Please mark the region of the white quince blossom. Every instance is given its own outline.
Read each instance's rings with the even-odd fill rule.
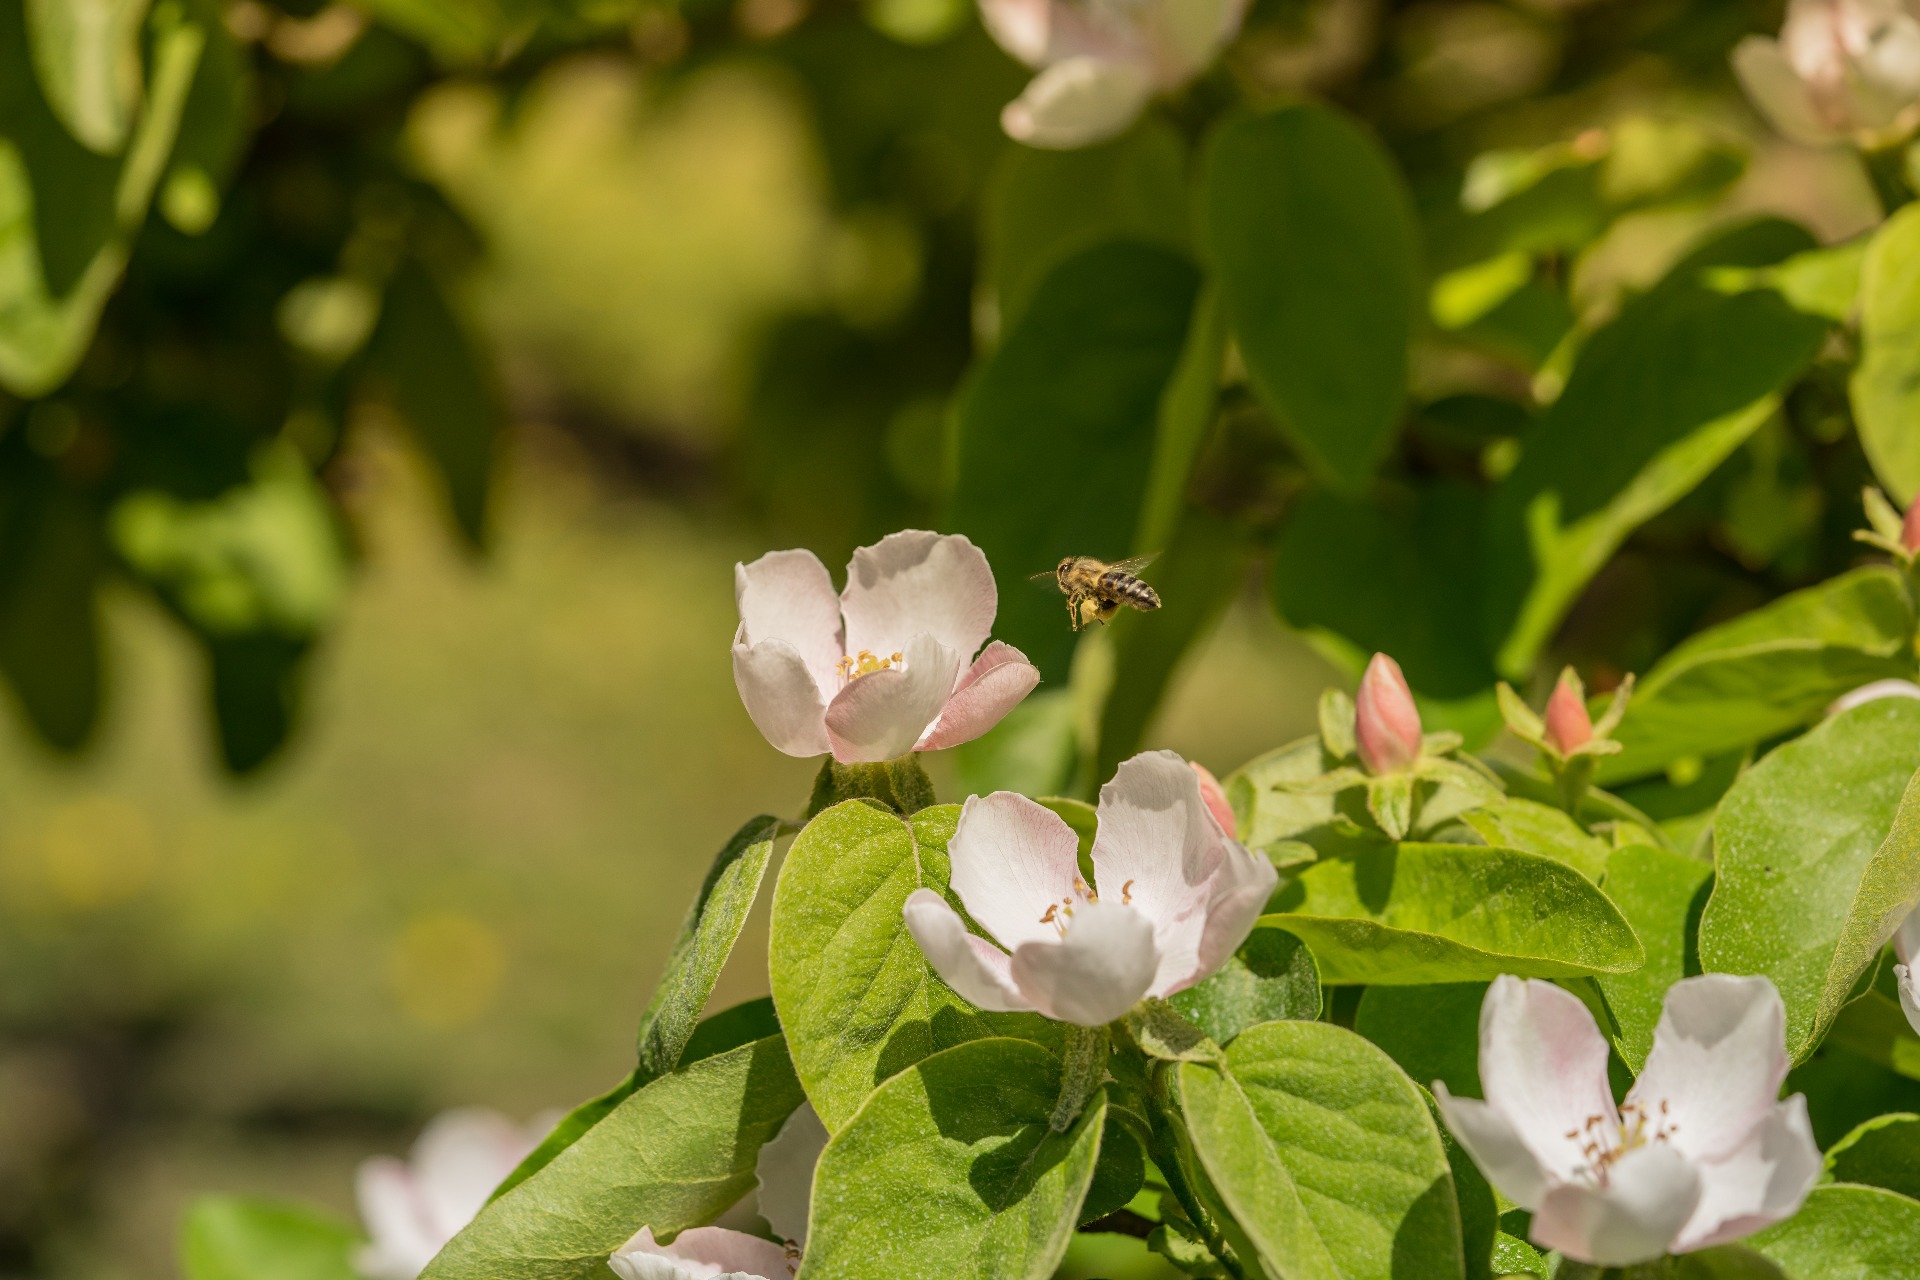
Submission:
[[[1778,41],[1752,35],[1739,43],[1732,56],[1733,66],[1749,96],[1777,130],[1796,141],[1817,145],[1853,140],[1873,144],[1890,140],[1910,129],[1920,115],[1920,3],[1914,0],[1791,0]]]
[[[1003,109],[1002,124],[1009,137],[1038,148],[1071,149],[1102,141],[1125,131],[1154,95],[1179,89],[1207,68],[1239,31],[1248,0],[980,0],[984,25],[1000,47],[1039,72],[1020,97]]]
[[[356,1193],[360,1214],[371,1241],[357,1252],[353,1265],[370,1280],[413,1280],[458,1232],[470,1223],[494,1191],[553,1127],[557,1116],[544,1113],[523,1126],[498,1113],[484,1108],[458,1108],[441,1113],[426,1125],[406,1161],[381,1155],[362,1162],[356,1174]]]
[[[1482,1008],[1479,1065],[1486,1101],[1453,1097],[1439,1081],[1433,1089],[1448,1126],[1501,1194],[1532,1213],[1533,1242],[1599,1266],[1624,1266],[1737,1240],[1794,1214],[1820,1175],[1823,1162],[1810,1130],[1804,1095],[1777,1099],[1788,1065],[1784,1042],[1784,1004],[1767,978],[1709,974],[1682,980],[1669,988],[1647,1062],[1624,1102],[1616,1109],[1607,1078],[1608,1044],[1578,997],[1546,981],[1502,976],[1491,985]]]
[[[741,621],[731,649],[736,684],[749,715],[773,747],[792,756],[830,753],[840,763],[884,762],[914,751],[938,750],[972,740],[990,729],[1037,685],[1040,674],[1017,648],[988,639],[997,609],[997,589],[985,556],[964,536],[905,530],[853,553],[845,590],[836,594],[825,566],[808,550],[775,551],[736,568],[736,596]]]
[[[1278,878],[1271,862],[1234,842],[1210,809],[1196,773],[1176,753],[1161,751],[1134,756],[1101,790],[1092,856],[1096,884],[1089,887],[1079,873],[1077,836],[1062,818],[1035,802],[1010,791],[968,798],[949,846],[952,886],[969,913],[1002,947],[969,933],[961,917],[938,892],[919,889],[905,902],[905,921],[934,969],[959,995],[988,1011],[1037,1011],[1051,1018],[1090,1027],[1106,1025],[1147,996],[1165,997],[1207,978],[1242,944],[1263,910]]]
[[[625,1280],[788,1280],[797,1270],[807,1236],[809,1204],[814,1169],[829,1136],[811,1105],[803,1103],[772,1140],[762,1146],[756,1166],[758,1210],[783,1244],[719,1225],[684,1230],[668,1245],[657,1244],[649,1227],[643,1227],[607,1260],[611,1269]]]
[[[1914,972],[1915,959],[1920,957],[1920,909],[1910,912],[1892,940],[1898,962],[1893,969],[1902,1008],[1915,1032],[1920,1034],[1920,976]]]

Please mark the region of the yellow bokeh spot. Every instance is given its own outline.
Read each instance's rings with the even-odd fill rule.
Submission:
[[[153,827],[145,814],[133,804],[119,797],[99,796],[70,801],[56,808],[48,815],[40,843],[42,872],[51,897],[64,907],[84,913],[123,903],[140,895],[152,881],[157,859]]]
[[[412,1018],[430,1028],[451,1028],[470,1022],[491,1007],[505,969],[505,951],[496,933],[483,921],[455,912],[422,912],[408,921],[394,940],[389,957],[388,974],[397,1001]]]

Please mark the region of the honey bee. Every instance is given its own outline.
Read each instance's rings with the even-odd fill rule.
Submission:
[[[1151,586],[1134,575],[1152,560],[1153,556],[1143,556],[1110,563],[1089,556],[1069,556],[1062,559],[1052,572],[1033,575],[1037,581],[1052,577],[1065,597],[1071,624],[1075,632],[1094,622],[1105,624],[1125,605],[1146,613],[1161,607],[1160,598]]]

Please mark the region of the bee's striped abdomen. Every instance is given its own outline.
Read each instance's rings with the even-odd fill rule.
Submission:
[[[1102,591],[1118,598],[1134,608],[1144,611],[1157,610],[1161,604],[1160,598],[1151,586],[1138,578],[1118,570],[1110,570],[1100,576],[1100,587]]]

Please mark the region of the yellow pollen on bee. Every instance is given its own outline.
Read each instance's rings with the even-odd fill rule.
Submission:
[[[904,653],[896,652],[887,657],[880,657],[868,650],[861,650],[857,654],[841,658],[836,665],[843,679],[850,682],[864,676],[890,669],[901,669],[904,665]]]
[[[1565,1138],[1581,1142],[1581,1154],[1588,1162],[1588,1171],[1600,1187],[1609,1186],[1611,1168],[1628,1153],[1651,1144],[1669,1142],[1680,1126],[1668,1120],[1669,1104],[1663,1098],[1656,1108],[1642,1103],[1629,1102],[1621,1106],[1619,1122],[1611,1124],[1601,1115],[1588,1116],[1584,1127],[1566,1132]]]

